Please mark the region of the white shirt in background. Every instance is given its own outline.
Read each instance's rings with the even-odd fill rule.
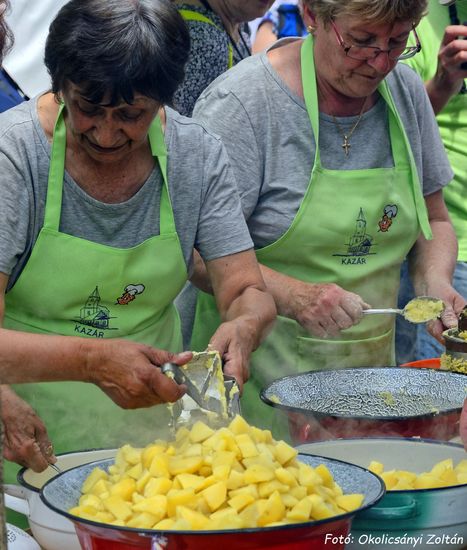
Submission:
[[[15,41],[13,48],[4,59],[3,66],[7,72],[27,96],[32,97],[50,88],[51,82],[43,61],[45,44],[50,24],[61,7],[66,4],[68,0],[12,0],[10,9],[7,15],[6,20],[14,35]]]

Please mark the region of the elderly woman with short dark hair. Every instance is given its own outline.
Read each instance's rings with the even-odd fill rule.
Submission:
[[[192,271],[193,249],[197,249],[207,265],[223,320],[210,343],[224,357],[225,369],[242,384],[248,377],[248,357],[275,316],[273,299],[266,293],[242,213],[231,169],[222,143],[204,127],[166,107],[182,78],[190,41],[183,19],[168,0],[72,0],[61,9],[51,26],[44,58],[52,79],[53,90],[0,115],[0,165],[2,197],[0,208],[0,308],[6,329],[57,335],[58,347],[72,335],[94,339],[124,338],[172,352],[181,351],[180,323],[173,301]],[[21,463],[29,463],[22,453],[25,441],[48,436],[37,414],[44,420],[56,451],[119,445],[124,442],[146,443],[167,430],[168,414],[157,407],[140,411],[122,411],[90,384],[58,382],[20,386],[3,391],[6,448],[9,458]],[[8,468],[8,480],[14,473]]]
[[[194,110],[194,119],[207,122],[224,141],[237,177],[243,208],[267,286],[275,298],[279,318],[273,331],[252,358],[250,381],[242,399],[242,410],[250,420],[267,423],[267,409],[256,404],[258,390],[274,378],[307,370],[394,364],[394,316],[363,314],[368,307],[395,307],[401,262],[410,251],[417,294],[437,296],[446,302],[446,314],[431,327],[439,338],[444,326],[452,326],[465,301],[450,285],[456,254],[456,240],[443,199],[442,189],[453,177],[424,88],[416,73],[397,61],[417,54],[416,26],[426,10],[427,0],[303,0],[304,16],[310,35],[307,39],[283,39],[259,56],[246,60],[215,81],[201,96]],[[199,297],[192,345],[201,346],[212,330],[205,321],[214,318],[215,304],[204,294]],[[412,34],[414,44],[406,44]]]

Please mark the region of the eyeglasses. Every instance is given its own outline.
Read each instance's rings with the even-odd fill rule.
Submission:
[[[346,55],[352,59],[361,60],[370,60],[375,58],[382,53],[387,53],[390,60],[401,60],[411,58],[421,51],[422,47],[414,26],[412,28],[416,41],[416,45],[412,46],[402,45],[384,50],[374,46],[368,46],[346,45],[334,22],[331,19],[331,24],[336,35],[339,44],[343,49]]]

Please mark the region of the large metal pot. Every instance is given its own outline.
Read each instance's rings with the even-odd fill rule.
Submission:
[[[57,475],[51,467],[39,474],[30,469],[22,468],[18,474],[18,481],[20,485],[4,484],[5,500],[5,506],[27,516],[30,528],[34,538],[44,550],[80,550],[80,544],[73,523],[44,505],[40,497],[40,490],[47,481]],[[57,455],[57,465],[61,470],[65,471],[71,468],[97,460],[116,456],[116,450],[92,450]]]
[[[358,514],[353,522],[350,543],[345,549],[360,550],[383,550],[423,548],[432,548],[438,550],[459,550],[467,547],[467,485],[442,488],[418,490],[388,491],[383,499],[375,506],[368,510]],[[306,444],[299,447],[299,451],[319,454],[330,458],[343,459],[364,467],[368,466],[371,459],[384,463],[385,470],[398,469],[420,473],[431,470],[435,463],[451,457],[455,463],[467,458],[467,454],[461,445],[430,440],[391,438],[369,438],[367,439],[344,439]],[[397,543],[395,537],[404,537],[413,537],[405,542],[400,538]]]
[[[441,357],[441,365],[443,369],[464,374],[467,374],[467,340],[459,337],[459,330],[456,328],[450,329],[444,332],[443,335],[445,342],[446,351]]]
[[[341,515],[326,520],[266,528],[216,531],[172,531],[140,530],[103,524],[83,519],[67,513],[69,509],[76,505],[80,494],[79,490],[84,480],[96,466],[106,469],[112,464],[113,460],[106,460],[79,467],[59,475],[45,484],[41,492],[41,498],[51,509],[74,522],[82,547],[87,550],[132,550],[137,549],[156,550],[203,550],[215,548],[242,550],[264,549],[313,550],[332,548],[343,549],[345,537],[349,534],[351,522],[357,511]],[[344,462],[306,455],[299,455],[298,459],[314,466],[322,463],[326,464],[345,493],[365,493],[365,498],[361,510],[367,509],[381,499],[384,494],[384,485],[379,478],[367,470]]]
[[[399,367],[380,367],[374,368],[362,367],[334,370],[314,371],[282,378],[274,381],[261,392],[261,399],[269,405],[285,411],[288,417],[291,439],[296,444],[312,441],[347,437],[390,436],[419,437],[448,440],[458,435],[458,423],[463,402],[467,394],[465,375],[423,368],[419,369]]]

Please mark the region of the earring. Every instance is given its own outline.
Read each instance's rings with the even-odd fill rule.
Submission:
[[[313,35],[316,30],[316,27],[312,25],[308,25],[307,28],[308,33]]]

